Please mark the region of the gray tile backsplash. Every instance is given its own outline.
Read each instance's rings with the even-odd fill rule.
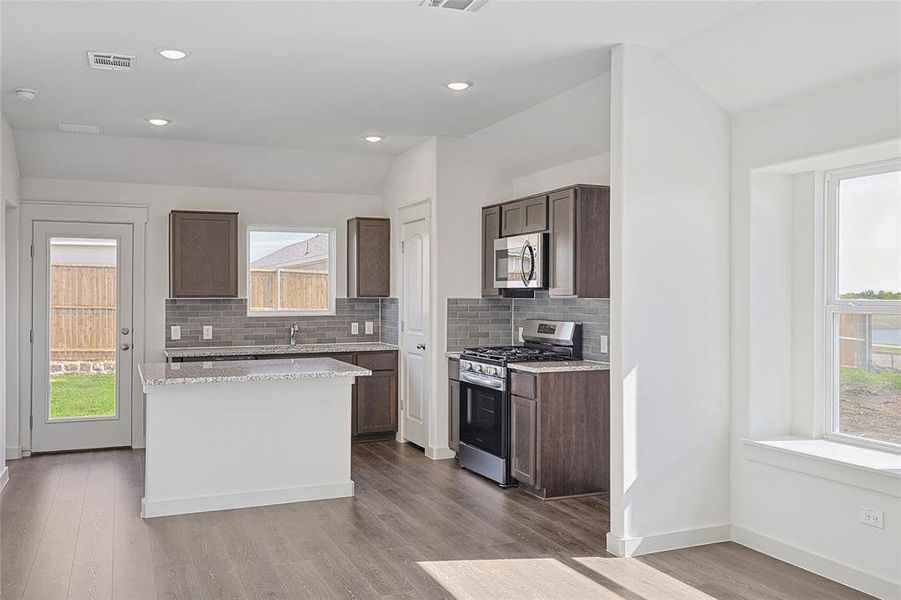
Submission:
[[[482,345],[507,345],[518,342],[518,331],[525,319],[531,318],[575,321],[583,324],[583,357],[588,360],[609,362],[609,355],[600,351],[600,335],[609,335],[609,299],[550,298],[547,291],[536,291],[535,298],[497,299],[447,299],[447,351],[457,351],[467,347]]]
[[[397,306],[396,299],[376,299],[336,298],[336,315],[308,317],[274,316],[248,316],[246,312],[246,299],[166,299],[166,348],[205,346],[234,346],[288,343],[290,325],[296,322],[299,328],[297,343],[325,343],[384,342],[397,343]],[[172,325],[181,326],[181,339],[176,341],[169,339]],[[202,329],[204,325],[213,325],[213,338],[209,340],[202,339]],[[373,335],[365,335],[365,321],[371,321],[374,325]],[[359,335],[351,335],[351,322],[359,323]],[[388,310],[383,312],[384,305],[389,305]],[[393,300],[393,312],[390,306]],[[393,334],[394,341],[389,340]]]

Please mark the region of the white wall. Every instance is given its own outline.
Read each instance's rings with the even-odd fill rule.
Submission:
[[[655,50],[632,46],[616,46],[613,52],[611,118],[611,422],[611,529],[607,548],[620,555],[638,554],[729,538],[728,262],[729,238],[729,118],[671,63]]]
[[[0,489],[7,479],[6,461],[7,435],[7,404],[17,396],[9,394],[6,362],[7,342],[7,316],[6,305],[7,287],[6,264],[7,231],[6,220],[8,216],[7,207],[16,207],[19,199],[19,172],[17,152],[13,131],[4,114],[0,111],[0,282],[3,282],[3,288],[0,292],[0,338],[3,342],[0,346]]]
[[[15,130],[23,178],[67,179],[149,184],[296,191],[323,191],[349,193],[378,193],[392,162],[392,157],[374,152],[346,153],[191,142],[167,139],[134,138],[100,135],[88,135],[36,130]]]
[[[20,192],[23,201],[35,200],[95,203],[139,204],[149,206],[149,222],[147,226],[146,263],[146,340],[145,357],[147,361],[162,361],[165,342],[165,299],[168,295],[168,213],[174,209],[187,209],[233,211],[239,212],[239,265],[245,262],[245,229],[247,225],[274,225],[337,228],[337,296],[346,296],[346,219],[356,216],[379,216],[383,215],[380,195],[338,194],[169,186],[64,180],[47,180],[22,178]],[[245,279],[239,276],[239,296],[245,297]],[[29,382],[24,377],[20,383],[20,394],[24,396]],[[21,442],[24,449],[28,447],[27,435],[23,431]]]
[[[601,185],[610,185],[610,156],[608,152],[552,166],[514,178],[512,182],[513,189],[512,193],[516,198],[567,186],[575,183]]]
[[[764,438],[786,434],[810,438],[822,435],[825,396],[822,300],[822,263],[815,258],[823,243],[823,170],[901,154],[901,73],[893,70],[732,116],[731,278],[732,434],[732,518],[734,535],[741,542],[847,584],[884,596],[898,593],[901,537],[899,496],[848,482],[849,473],[860,474],[858,469],[832,464],[830,476],[814,475],[808,467],[791,467],[776,460],[764,464],[751,458],[757,450],[739,442],[743,437]],[[885,509],[885,530],[876,529],[857,523],[859,505]],[[890,475],[875,475],[873,481],[884,481],[886,490],[898,485]],[[776,182],[777,194],[761,182]]]

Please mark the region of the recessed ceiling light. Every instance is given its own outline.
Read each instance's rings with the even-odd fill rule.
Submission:
[[[458,81],[454,82],[448,82],[444,86],[453,91],[464,91],[472,87],[473,83],[464,81]]]
[[[187,52],[182,50],[176,49],[161,48],[156,51],[164,58],[175,61],[182,60],[188,56]]]
[[[171,123],[170,119],[160,118],[149,118],[145,120],[150,124],[156,126],[165,126]]]
[[[376,143],[380,142],[384,140],[384,136],[374,135],[368,135],[370,136],[366,136],[362,139],[370,143]]]

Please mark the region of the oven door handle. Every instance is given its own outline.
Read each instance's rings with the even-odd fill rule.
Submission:
[[[525,241],[520,256],[520,271],[524,287],[529,287],[534,276],[536,267],[535,262],[535,252],[530,242]],[[528,250],[530,257],[530,270],[527,276],[523,267],[525,259],[525,255]]]
[[[490,377],[483,376],[468,372],[460,372],[460,379],[465,382],[480,386],[502,391],[505,389],[505,382],[501,380]]]

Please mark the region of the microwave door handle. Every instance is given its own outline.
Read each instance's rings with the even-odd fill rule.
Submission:
[[[526,245],[530,255],[530,272],[528,277],[528,281],[531,282],[535,276],[536,266],[536,255],[535,250],[531,244],[527,242]]]
[[[523,246],[520,255],[520,272],[523,284],[527,288],[529,284],[529,280],[524,270],[523,265],[525,258],[525,254],[529,247],[528,241]]]

